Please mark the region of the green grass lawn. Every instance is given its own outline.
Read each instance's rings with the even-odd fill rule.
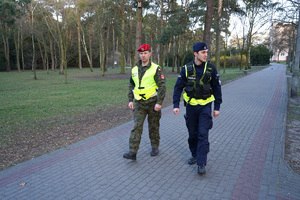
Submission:
[[[68,83],[65,85],[65,75],[58,75],[58,71],[49,71],[49,73],[41,70],[37,71],[37,80],[33,80],[33,74],[31,71],[19,72],[14,71],[10,72],[0,72],[0,99],[1,103],[0,108],[0,146],[9,144],[13,134],[20,133],[26,131],[26,134],[42,134],[48,128],[66,123],[71,122],[79,115],[86,115],[96,112],[100,110],[115,109],[128,104],[128,98],[127,98],[130,70],[126,70],[126,75],[119,75],[120,69],[118,68],[112,69],[110,67],[103,78],[100,69],[94,69],[94,73],[87,69],[80,70],[76,69],[68,69]],[[223,84],[235,79],[245,76],[239,69],[226,69],[226,75],[221,69],[220,76]],[[170,98],[173,92],[173,88],[178,75],[175,73],[171,73],[171,69],[168,69],[168,74],[165,74],[167,81],[167,94]],[[252,68],[251,71],[259,70],[264,68]]]

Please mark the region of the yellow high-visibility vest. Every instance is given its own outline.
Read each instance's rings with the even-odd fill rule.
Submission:
[[[147,69],[141,81],[139,81],[139,78],[138,67],[136,66],[132,68],[132,78],[135,84],[134,91],[133,89],[134,97],[137,100],[146,100],[153,96],[155,96],[157,93],[156,89],[158,88],[158,87],[155,81],[154,77],[159,66],[156,64],[152,62],[151,61],[151,65],[149,69]]]

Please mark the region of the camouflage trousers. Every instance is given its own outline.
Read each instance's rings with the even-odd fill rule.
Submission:
[[[149,136],[151,143],[152,148],[158,148],[160,139],[159,132],[160,121],[161,115],[161,111],[155,111],[154,109],[156,102],[156,101],[151,102],[143,101],[135,101],[134,104],[134,127],[131,133],[129,140],[129,151],[135,153],[138,151],[141,139],[141,137],[143,130],[143,125],[146,117],[148,114],[148,122]]]

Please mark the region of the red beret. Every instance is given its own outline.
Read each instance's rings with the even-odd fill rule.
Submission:
[[[145,44],[141,45],[137,51],[141,52],[148,51],[150,50],[150,46],[148,44]]]

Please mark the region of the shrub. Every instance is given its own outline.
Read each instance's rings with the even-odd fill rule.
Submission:
[[[270,64],[270,59],[272,55],[272,51],[271,53],[268,48],[263,45],[259,45],[251,48],[250,58],[250,62],[252,66],[259,65],[266,65]]]
[[[240,55],[236,55],[232,56],[227,56],[225,57],[226,61],[226,68],[236,68],[240,67],[240,59],[241,59]],[[220,67],[223,68],[224,64],[224,56],[221,56],[220,61]],[[244,66],[246,62],[246,57],[244,54],[242,57],[242,65]],[[211,62],[215,64],[215,58],[214,56],[211,60]]]

